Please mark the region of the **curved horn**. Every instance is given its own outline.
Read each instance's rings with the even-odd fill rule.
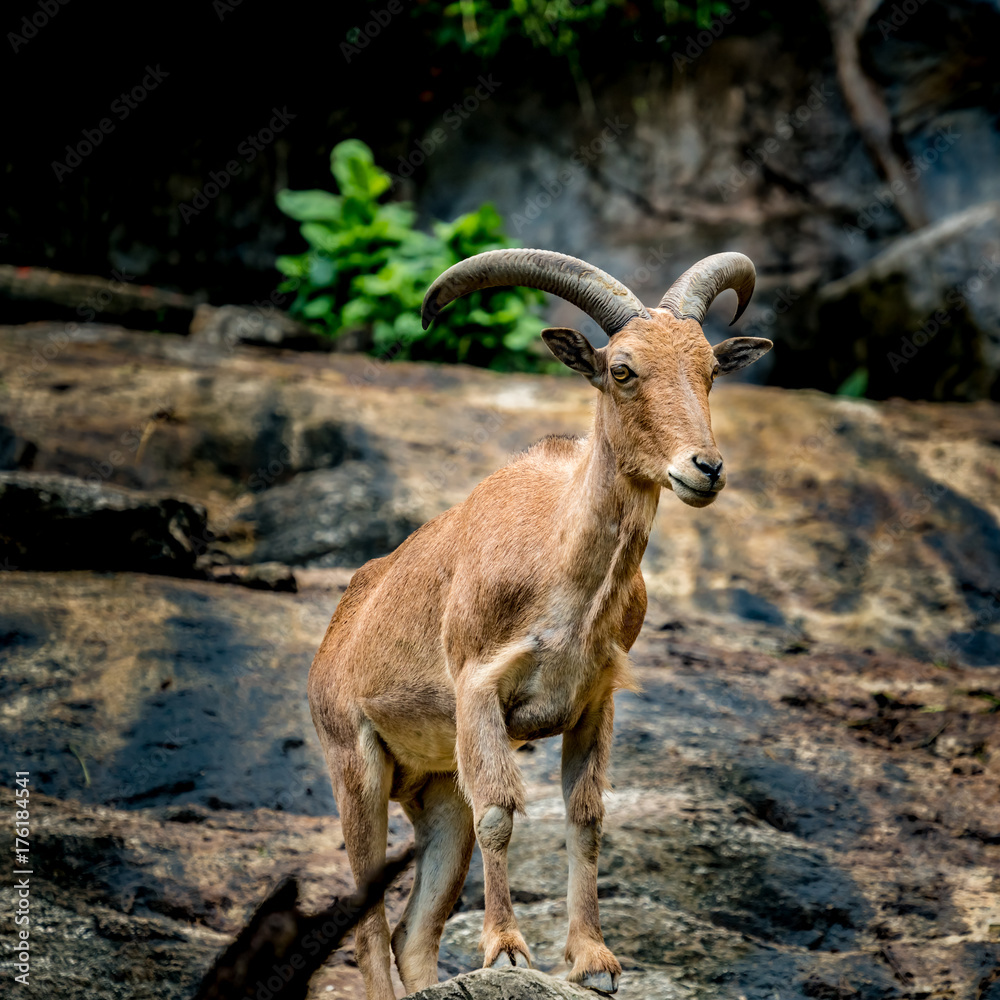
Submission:
[[[724,289],[733,289],[738,295],[737,310],[730,326],[740,318],[749,303],[755,284],[755,269],[751,260],[745,255],[735,252],[727,252],[705,257],[681,275],[670,287],[659,303],[659,308],[669,310],[679,319],[693,319],[702,324],[709,308],[715,297]]]
[[[427,292],[422,305],[422,323],[425,330],[448,303],[477,289],[498,286],[519,285],[539,289],[556,295],[575,305],[596,321],[609,336],[615,334],[634,317],[650,318],[648,311],[630,290],[607,273],[577,258],[547,250],[527,249],[500,249],[481,253],[456,264],[439,276]]]

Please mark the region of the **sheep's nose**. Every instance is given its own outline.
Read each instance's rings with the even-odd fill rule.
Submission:
[[[721,458],[714,462],[700,458],[696,455],[691,458],[694,465],[714,482],[718,479],[721,473],[723,462]]]

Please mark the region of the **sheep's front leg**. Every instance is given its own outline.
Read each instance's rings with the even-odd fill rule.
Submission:
[[[508,737],[497,684],[498,669],[466,667],[465,675],[458,686],[456,704],[457,754],[460,780],[473,808],[476,836],[483,856],[485,891],[485,917],[480,947],[484,952],[484,967],[499,965],[530,966],[530,952],[517,926],[511,902],[507,866],[507,850],[513,827],[513,813],[524,809],[523,780]]]
[[[602,702],[590,705],[575,727],[563,734],[562,769],[563,791],[567,817],[567,848],[569,859],[568,907],[569,925],[565,956],[572,965],[568,980],[607,993],[616,992],[621,969],[619,962],[605,945],[600,924],[597,887],[598,860],[604,811],[602,799],[613,731],[613,698],[609,693]]]

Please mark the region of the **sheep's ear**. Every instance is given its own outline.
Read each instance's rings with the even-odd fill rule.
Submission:
[[[548,328],[543,330],[541,335],[549,349],[555,357],[570,368],[582,374],[594,385],[600,387],[603,381],[603,369],[600,356],[581,332],[568,328]]]
[[[716,345],[713,349],[717,361],[720,367],[719,375],[728,374],[739,370],[749,365],[757,360],[773,347],[773,342],[765,338],[742,337],[734,337],[726,340]]]

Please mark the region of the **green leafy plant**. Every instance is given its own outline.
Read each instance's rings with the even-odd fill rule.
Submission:
[[[297,292],[290,313],[333,337],[362,328],[372,332],[373,352],[379,356],[468,363],[504,370],[548,370],[559,367],[537,352],[538,335],[544,324],[538,313],[545,296],[531,289],[489,289],[473,293],[450,306],[426,332],[421,328],[420,309],[426,289],[444,269],[481,251],[510,246],[496,209],[490,203],[449,223],[433,222],[431,234],[415,228],[416,213],[410,203],[381,201],[391,187],[391,177],[374,163],[372,152],[364,143],[353,139],[339,143],[331,153],[331,168],[340,193],[317,190],[278,192],[278,205],[285,214],[302,223],[300,230],[310,248],[303,253],[279,257],[275,265],[287,278],[281,290]]]
[[[453,43],[465,50],[473,50],[490,59],[508,42],[519,37],[554,55],[574,59],[585,36],[606,33],[609,27],[647,25],[657,28],[662,36],[692,27],[705,28],[717,17],[731,12],[731,4],[718,0],[662,0],[658,4],[638,5],[631,0],[512,0],[502,3],[491,0],[430,0],[413,11],[415,17],[432,18],[436,25],[434,39],[439,48]]]
[[[584,63],[584,52],[605,51],[610,40],[623,40],[632,47],[640,37],[653,39],[667,51],[692,28],[707,28],[717,16],[730,14],[730,4],[719,0],[660,0],[656,3],[638,4],[631,0],[475,0],[426,0],[412,8],[412,16],[422,23],[438,51],[451,46],[491,61],[510,44],[529,42],[532,48],[564,61],[575,83],[581,108],[589,119],[597,112]]]
[[[862,398],[866,395],[868,383],[868,368],[863,366],[855,369],[841,384],[836,390],[836,394],[846,396],[857,398]]]

